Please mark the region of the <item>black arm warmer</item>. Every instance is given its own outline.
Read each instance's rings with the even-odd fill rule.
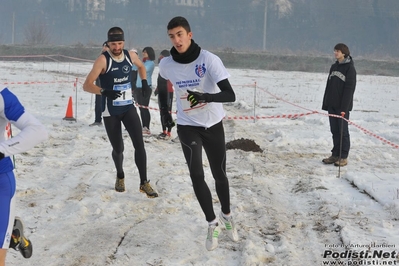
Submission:
[[[168,96],[167,87],[167,80],[158,75],[157,83],[158,91],[158,99],[160,104],[161,112],[164,110],[168,110],[168,104],[167,100]]]
[[[223,80],[217,83],[218,87],[220,88],[221,92],[214,94],[208,94],[207,97],[209,97],[206,102],[234,102],[236,98],[232,87],[227,78]]]

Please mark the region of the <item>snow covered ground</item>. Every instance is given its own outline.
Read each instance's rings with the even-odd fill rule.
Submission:
[[[27,109],[41,120],[50,132],[48,141],[23,154],[15,156],[17,181],[17,215],[24,219],[27,234],[33,242],[34,250],[32,258],[24,259],[17,251],[9,250],[6,265],[45,265],[49,266],[114,265],[272,265],[277,266],[334,265],[395,265],[399,244],[399,102],[398,77],[371,76],[358,76],[350,129],[352,145],[348,166],[340,168],[320,162],[330,154],[332,141],[326,114],[320,110],[327,74],[229,69],[231,76],[230,80],[237,95],[236,103],[225,104],[227,116],[224,122],[227,141],[244,138],[253,140],[263,149],[263,153],[227,150],[227,167],[231,188],[232,211],[238,226],[240,241],[233,244],[222,231],[217,249],[209,252],[204,248],[207,224],[193,192],[180,144],[151,137],[146,140],[149,179],[159,193],[159,198],[151,199],[139,192],[139,178],[133,158],[133,146],[125,133],[125,168],[127,191],[121,194],[114,191],[115,172],[111,156],[111,148],[103,127],[88,127],[94,120],[94,97],[82,90],[82,84],[91,67],[91,63],[39,62],[1,62],[0,85],[12,89]],[[215,212],[220,211],[208,162],[204,160],[206,177],[214,197]],[[160,131],[159,113],[151,108],[151,131],[157,135]],[[73,100],[75,122],[63,121],[70,95]],[[154,96],[149,106],[157,108],[156,100]],[[251,117],[255,115],[260,116],[255,122]],[[157,68],[152,79],[156,82]],[[13,135],[19,132],[13,127]]]

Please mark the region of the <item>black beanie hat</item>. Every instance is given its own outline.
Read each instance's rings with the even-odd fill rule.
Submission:
[[[342,52],[345,56],[344,56],[345,58],[349,56],[350,56],[350,52],[348,47],[347,45],[342,43],[339,43],[335,45],[334,50],[338,50]]]
[[[119,27],[113,27],[109,29],[108,33],[108,37],[107,42],[115,42],[124,41],[124,34],[123,30]]]

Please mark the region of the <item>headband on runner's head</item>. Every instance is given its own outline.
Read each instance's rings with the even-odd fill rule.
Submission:
[[[124,41],[124,34],[122,33],[119,33],[115,34],[108,34],[108,38],[107,42],[123,41]]]

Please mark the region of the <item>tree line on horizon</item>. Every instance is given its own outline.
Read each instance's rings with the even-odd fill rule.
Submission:
[[[180,15],[186,17],[190,22],[195,40],[202,48],[236,51],[262,51],[284,53],[297,53],[306,54],[331,53],[335,43],[344,42],[349,46],[352,54],[365,56],[370,55],[386,57],[399,57],[399,0],[317,0],[210,0],[196,1],[197,5],[190,6],[181,2],[196,2],[194,1],[156,0],[141,1],[123,0],[3,0],[0,12],[2,19],[0,27],[0,44],[59,45],[101,45],[106,39],[106,31],[113,26],[119,26],[124,29],[127,48],[151,46],[156,47],[170,47],[165,27],[172,17]]]

